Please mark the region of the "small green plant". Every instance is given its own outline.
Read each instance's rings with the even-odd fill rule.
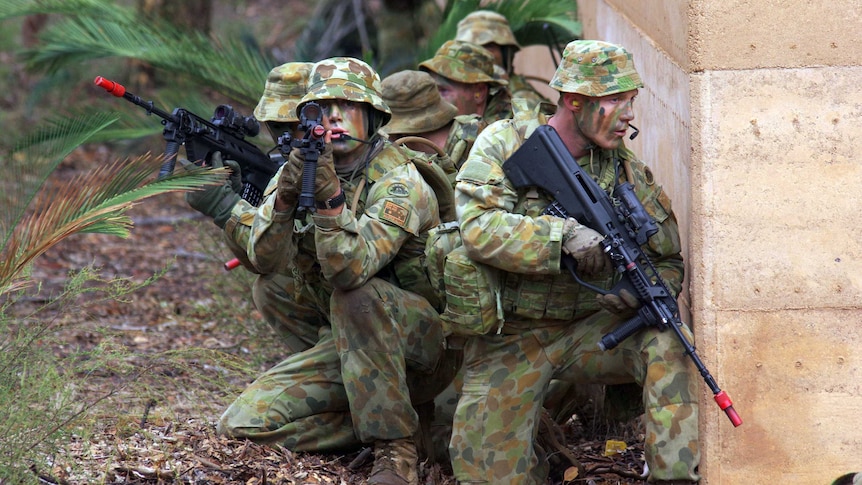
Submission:
[[[35,289],[38,295],[39,284],[31,278],[30,270],[34,260],[71,235],[82,233],[97,233],[128,238],[133,223],[125,212],[142,200],[162,193],[191,190],[206,185],[225,183],[225,170],[187,170],[161,180],[152,180],[161,161],[151,156],[108,162],[58,188],[47,183],[51,174],[69,153],[100,130],[110,125],[116,118],[98,114],[84,119],[70,119],[38,134],[36,138],[23,141],[3,155],[7,175],[0,184],[4,209],[0,215],[0,334],[0,403],[7,412],[0,414],[0,481],[25,482],[36,477],[29,469],[53,454],[65,434],[95,406],[115,393],[116,388],[82,399],[81,385],[96,368],[123,369],[126,361],[117,349],[102,345],[89,349],[70,349],[67,355],[58,356],[53,352],[64,312],[73,311],[79,299],[90,300],[101,298],[121,299],[153,279],[137,284],[125,279],[103,281],[92,267],[72,274],[61,293],[44,297],[45,304],[30,312],[18,313],[18,304]]]

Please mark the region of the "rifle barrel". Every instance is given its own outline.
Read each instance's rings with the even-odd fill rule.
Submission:
[[[104,89],[110,94],[116,97],[121,97],[133,103],[146,109],[148,114],[153,113],[166,120],[173,120],[173,115],[154,106],[153,101],[145,101],[139,97],[127,91],[123,85],[105,78],[101,76],[97,76],[94,81],[96,85]]]

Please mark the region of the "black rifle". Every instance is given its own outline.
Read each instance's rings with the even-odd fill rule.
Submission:
[[[284,160],[288,160],[290,151],[294,148],[299,148],[304,160],[302,176],[302,183],[297,210],[301,212],[307,210],[312,211],[316,209],[314,197],[316,168],[319,157],[325,146],[324,136],[326,131],[322,124],[323,110],[316,102],[311,101],[304,104],[300,112],[300,122],[297,130],[305,134],[300,138],[293,137],[291,133],[286,132],[278,138],[277,144]]]
[[[603,350],[610,350],[627,338],[647,326],[656,326],[661,330],[671,328],[714,395],[714,399],[736,427],[743,423],[727,393],[721,390],[681,330],[682,322],[676,300],[664,283],[655,268],[640,247],[659,229],[635,195],[633,186],[627,182],[617,185],[611,197],[578,165],[554,129],[542,124],[502,166],[506,176],[517,188],[532,186],[542,189],[555,199],[545,212],[560,217],[572,217],[603,235],[602,248],[610,259],[615,270],[624,276],[612,289],[603,289],[583,281],[576,273],[576,261],[565,254],[562,261],[578,283],[600,294],[619,294],[623,289],[636,296],[642,305],[636,315],[602,338],[598,346]]]
[[[165,158],[158,175],[159,179],[172,175],[180,146],[185,145],[186,155],[190,161],[203,163],[209,161],[209,157],[216,151],[221,152],[224,160],[234,160],[239,164],[242,176],[243,190],[241,197],[256,206],[260,204],[265,188],[280,166],[279,161],[272,159],[255,145],[245,140],[246,136],[255,137],[260,131],[260,124],[253,116],[241,116],[228,105],[218,105],[211,120],[206,120],[183,108],[175,108],[172,113],[168,113],[154,106],[153,101],[144,101],[139,97],[126,91],[124,86],[99,76],[95,78],[95,84],[117,97],[121,97],[146,109],[147,114],[154,114],[160,117],[164,126],[163,135],[166,142]]]

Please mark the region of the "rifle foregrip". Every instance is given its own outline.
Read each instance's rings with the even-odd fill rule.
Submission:
[[[301,190],[298,201],[298,209],[301,210],[311,209],[315,208],[314,193],[316,189],[315,186],[315,179],[317,162],[306,159],[303,164],[302,181]]]
[[[646,320],[637,315],[622,324],[612,331],[601,338],[599,344],[600,349],[604,351],[613,349],[626,339],[646,326]]]
[[[160,168],[158,175],[158,179],[160,180],[173,174],[179,149],[180,144],[175,141],[166,141],[165,161]]]
[[[253,184],[247,183],[243,185],[243,191],[240,197],[254,206],[259,206],[263,199],[263,193],[256,187]]]

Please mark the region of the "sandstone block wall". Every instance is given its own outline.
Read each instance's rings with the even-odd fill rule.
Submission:
[[[845,472],[862,470],[862,184],[862,11],[859,0],[816,1],[718,0],[677,1],[583,0],[578,2],[587,37],[620,43],[632,50],[646,86],[635,104],[640,137],[628,144],[650,164],[673,199],[683,233],[689,291],[682,299],[690,308],[699,353],[722,388],[730,394],[745,424],[735,429],[714,403],[708,388],[703,384],[701,430],[703,484],[826,484]]]

